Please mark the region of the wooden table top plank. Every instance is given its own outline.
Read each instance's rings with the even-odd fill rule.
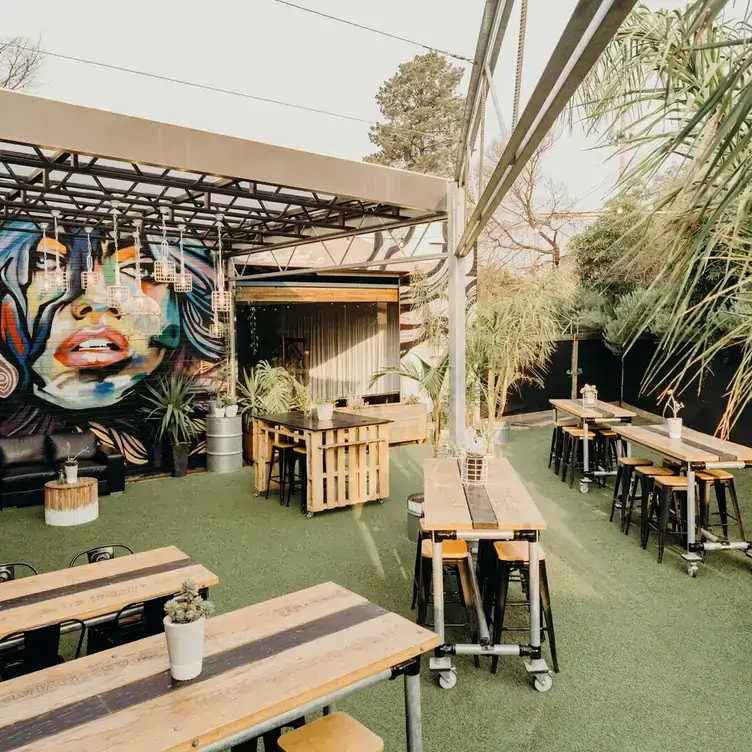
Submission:
[[[259,415],[256,419],[270,424],[283,426],[296,430],[323,432],[338,429],[344,429],[386,424],[394,421],[376,416],[363,416],[345,412],[334,412],[332,420],[320,421],[314,416],[307,416],[301,411],[292,411],[285,413]]]
[[[619,418],[632,418],[636,417],[636,413],[619,406],[613,405],[606,402],[599,402],[595,408],[585,408],[580,400],[568,399],[549,399],[549,403],[556,408],[580,419],[593,420],[608,418],[612,419]]]
[[[473,523],[461,479],[457,460],[452,458],[428,459],[424,461],[424,502],[423,506],[424,516],[421,522],[424,530],[430,531],[473,530]]]
[[[162,635],[89,657],[88,671],[75,671],[75,664],[51,669],[0,685],[0,705],[13,712],[12,721],[0,720],[0,750],[77,750],[188,750],[199,749],[258,723],[268,720],[432,649],[438,644],[438,636],[331,583],[276,600],[275,609],[267,602],[208,620],[205,669],[198,679],[171,687],[166,650]],[[20,731],[29,732],[27,719],[41,708],[48,712],[48,690],[65,704],[50,721],[65,724],[71,686],[78,700],[95,698],[106,706],[95,719],[77,727],[67,719],[67,728],[47,736],[37,736],[19,746]],[[229,651],[254,650],[260,659],[224,669],[221,663],[228,645]],[[350,618],[323,634],[312,633],[309,641],[295,642],[324,620]],[[270,635],[266,634],[277,618],[284,620],[288,630]],[[281,649],[264,654],[264,635]],[[140,685],[133,678],[155,670],[157,674]],[[66,681],[60,682],[61,669],[68,669]],[[137,694],[146,687],[148,700]],[[137,655],[145,654],[146,670]]]
[[[175,553],[165,552],[156,557],[136,554],[109,561],[21,579],[0,585],[0,637],[32,628],[73,618],[85,619],[116,612],[126,605],[177,592],[185,579],[193,578],[199,587],[209,587],[218,584],[218,577],[203,566],[194,562],[178,549],[174,549],[180,557],[171,559]],[[123,561],[138,558],[142,567],[127,566]],[[156,560],[162,560],[161,564],[147,566],[143,565]],[[160,567],[168,567],[163,571],[158,571]]]
[[[650,426],[614,426],[614,430],[625,439],[645,447],[665,456],[684,462],[719,462],[724,455],[735,457],[737,461],[752,462],[752,448],[717,438],[683,426],[681,439],[674,439],[650,429],[665,429],[665,424],[655,424]],[[704,449],[697,445],[709,447],[713,450]],[[690,439],[691,444],[682,439]]]
[[[498,530],[508,531],[529,530],[542,530],[546,528],[546,522],[536,505],[529,492],[507,458],[491,458],[489,462],[488,479],[486,489],[497,519]]]

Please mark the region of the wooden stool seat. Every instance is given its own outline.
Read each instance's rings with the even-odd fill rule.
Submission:
[[[294,445],[289,443],[283,442],[272,442],[271,445],[272,447],[285,450],[286,449],[293,449]]]
[[[279,749],[283,752],[383,752],[384,744],[381,738],[346,713],[334,712],[281,736],[278,742]]]
[[[501,561],[508,562],[529,562],[529,544],[525,541],[499,541],[494,543],[494,547],[497,558]],[[541,560],[545,559],[545,554],[541,547],[540,552]]]
[[[584,437],[584,430],[578,427],[568,426],[563,426],[562,429],[563,431],[573,437]]]
[[[673,471],[669,468],[657,466],[639,466],[635,468],[635,472],[640,475],[653,477],[654,478],[659,476],[663,477],[674,476]]]
[[[706,470],[696,472],[695,476],[697,480],[709,481],[711,482],[723,480],[733,480],[733,474],[723,470]]]
[[[652,466],[653,462],[647,458],[631,457],[621,457],[618,462],[619,465],[625,467]]]
[[[665,487],[677,490],[687,489],[687,480],[686,476],[666,475],[668,476],[657,476],[653,479],[656,486]]]
[[[307,452],[306,448],[303,446],[299,446],[297,445],[293,447],[293,451],[296,453],[301,454],[306,454]]]
[[[617,435],[616,432],[611,429],[599,429],[598,432],[600,436],[605,437],[614,437]]]
[[[466,559],[468,555],[467,543],[463,540],[456,540],[451,539],[443,541],[442,548],[442,560],[455,560]],[[425,558],[432,558],[432,541],[429,539],[424,539],[421,545],[421,556]]]

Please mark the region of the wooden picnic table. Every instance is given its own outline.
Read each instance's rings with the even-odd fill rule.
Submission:
[[[335,411],[331,420],[321,421],[300,411],[286,413],[263,415],[254,418],[255,441],[254,448],[254,488],[257,494],[265,492],[273,443],[298,443],[306,448],[306,514],[310,517],[316,512],[377,500],[384,501],[389,495],[389,420],[375,416],[362,416]]]
[[[0,684],[0,751],[111,752],[154,752],[225,749],[351,694],[402,672],[405,678],[408,751],[421,752],[419,656],[439,644],[437,635],[331,582],[208,619],[206,626],[205,653],[202,674],[187,683],[171,680],[164,635],[140,640]]]
[[[424,466],[424,516],[420,523],[423,531],[431,534],[433,545],[432,557],[434,605],[434,628],[439,634],[445,655],[431,659],[431,668],[440,672],[440,685],[448,688],[456,684],[456,674],[450,658],[454,654],[491,655],[520,655],[520,645],[492,645],[481,599],[481,588],[471,555],[469,555],[469,572],[479,636],[479,644],[445,645],[442,542],[446,537],[479,541],[479,556],[489,559],[495,555],[491,549],[494,541],[519,539],[528,541],[530,563],[540,561],[539,533],[546,528],[546,522],[515,470],[506,458],[489,458],[488,481],[484,486],[462,486],[459,459],[425,459]],[[537,689],[544,691],[551,687],[551,675],[541,654],[540,579],[539,566],[531,565],[529,569],[530,606],[530,638],[531,660],[526,661],[526,668],[533,675]]]
[[[45,625],[58,623],[73,618],[87,620],[107,614],[114,614],[125,606],[178,592],[183,581],[191,577],[201,589],[218,584],[218,577],[203,566],[194,562],[183,552],[173,546],[164,548],[123,556],[109,560],[18,579],[0,585],[0,637]]]
[[[697,576],[699,564],[703,561],[702,552],[721,550],[745,550],[748,557],[752,552],[752,544],[748,541],[730,541],[721,539],[710,532],[697,527],[695,511],[695,471],[709,469],[742,469],[752,465],[752,448],[722,439],[682,426],[680,439],[671,439],[666,424],[654,424],[645,426],[615,426],[614,430],[626,444],[628,453],[630,444],[636,444],[680,463],[687,477],[687,485],[685,519],[693,523],[687,525],[686,550],[682,555],[687,567],[688,574],[692,577]]]

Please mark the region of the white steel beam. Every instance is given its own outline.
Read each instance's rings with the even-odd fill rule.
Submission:
[[[456,248],[465,226],[466,206],[465,191],[456,184],[451,184],[447,197],[448,217],[447,236],[448,270],[449,388],[449,429],[454,441],[459,442],[464,434],[466,410],[466,338],[465,325],[467,268],[469,259],[456,255]]]

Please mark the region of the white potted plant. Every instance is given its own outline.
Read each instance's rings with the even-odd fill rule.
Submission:
[[[320,421],[327,421],[332,419],[333,415],[333,410],[334,406],[332,402],[328,401],[323,401],[316,404],[316,408],[317,418]]]
[[[226,417],[231,418],[236,416],[238,411],[238,406],[236,398],[230,395],[224,395],[222,398],[222,402],[224,409]]]
[[[64,463],[64,467],[66,482],[71,485],[77,484],[78,465],[77,458],[81,452],[77,453],[75,456],[71,456],[71,450],[70,443],[66,441],[67,458]]]
[[[214,605],[200,596],[197,585],[192,578],[183,582],[179,595],[165,603],[165,614],[164,623],[171,674],[174,680],[184,681],[194,678],[201,673],[204,647],[205,620],[214,613]]]
[[[580,391],[582,398],[582,403],[584,407],[597,407],[597,388],[593,385],[585,384]]]
[[[678,401],[675,396],[673,389],[667,389],[664,395],[666,400],[663,413],[665,418],[666,409],[671,409],[673,417],[667,417],[666,422],[668,430],[669,438],[674,439],[680,439],[682,432],[682,418],[678,417],[678,413],[685,405]]]

